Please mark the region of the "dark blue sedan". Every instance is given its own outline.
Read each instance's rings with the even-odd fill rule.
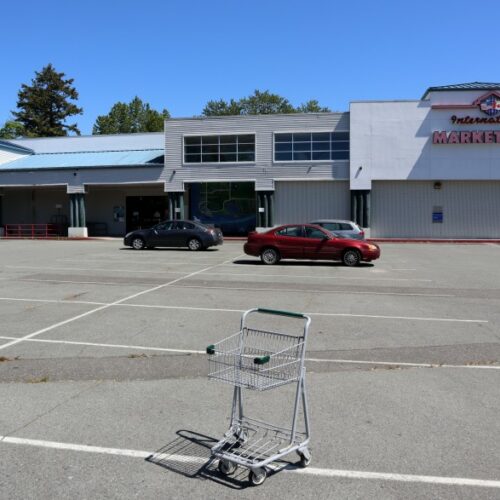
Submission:
[[[147,248],[164,247],[186,247],[194,251],[203,250],[209,247],[223,244],[223,237],[222,233],[219,229],[207,226],[197,222],[181,220],[173,220],[169,221],[164,221],[148,229],[141,229],[133,231],[127,234],[124,239],[124,245],[130,246],[134,249],[139,250]]]

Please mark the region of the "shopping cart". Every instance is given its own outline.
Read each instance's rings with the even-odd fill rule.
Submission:
[[[224,436],[212,449],[212,456],[219,459],[219,471],[226,475],[232,474],[239,465],[249,469],[249,480],[254,485],[261,485],[266,479],[270,464],[293,452],[297,452],[300,458],[300,463],[304,468],[311,462],[311,455],[308,448],[309,438],[309,423],[306,393],[304,360],[308,330],[311,320],[308,316],[298,313],[259,308],[247,310],[242,316],[240,332],[206,348],[209,359],[209,378],[231,384],[234,388],[230,424],[229,429]],[[242,389],[261,391],[273,389],[295,381],[297,385],[295,396],[291,429],[277,426],[258,419],[252,418],[245,414],[243,408]],[[252,328],[248,327],[248,317],[253,314],[285,316],[305,321],[300,334],[295,335]],[[297,425],[300,399],[302,403],[305,431],[297,431]]]

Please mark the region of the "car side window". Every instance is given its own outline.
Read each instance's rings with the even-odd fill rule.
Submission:
[[[183,225],[182,229],[186,230],[190,230],[195,229],[195,225],[191,223],[187,222],[184,222]]]
[[[353,228],[350,224],[346,223],[341,223],[339,224],[340,228],[338,229],[343,230],[352,231],[353,229]]]
[[[335,231],[340,229],[340,224],[338,223],[321,223],[322,227],[323,227],[329,231]]]
[[[307,226],[305,228],[305,236],[308,238],[322,239],[325,237],[325,233],[319,229]]]
[[[279,236],[298,237],[302,237],[302,230],[301,226],[290,226],[282,229],[276,232],[275,234]]]
[[[172,228],[173,222],[165,222],[167,223],[162,223],[155,226],[155,229],[163,231],[164,230],[169,230]]]

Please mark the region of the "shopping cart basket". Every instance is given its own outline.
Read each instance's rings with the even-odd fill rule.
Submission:
[[[308,330],[311,320],[308,316],[298,313],[259,308],[246,311],[242,316],[240,332],[206,348],[209,359],[209,378],[234,385],[230,426],[224,436],[212,449],[212,456],[219,458],[219,471],[226,475],[233,473],[238,465],[249,469],[249,479],[252,484],[259,485],[265,481],[270,464],[290,453],[297,452],[302,466],[308,466],[312,458],[308,448],[309,438],[309,422],[306,393],[304,360]],[[291,427],[281,427],[247,416],[243,409],[242,388],[261,391],[277,388],[290,383],[297,383]],[[296,335],[258,329],[248,327],[248,317],[253,314],[286,316],[304,321],[303,333]],[[300,400],[302,401],[305,431],[301,433],[296,429]]]

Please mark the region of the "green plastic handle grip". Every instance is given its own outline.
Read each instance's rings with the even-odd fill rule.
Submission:
[[[215,345],[212,344],[212,345],[207,346],[206,351],[207,354],[212,355],[215,353]]]
[[[257,311],[260,312],[270,314],[300,318],[305,318],[305,317],[302,313],[298,313],[287,311],[270,309],[262,308],[258,308]]]
[[[268,355],[265,356],[257,357],[253,359],[254,364],[261,365],[268,363],[270,360],[270,356]]]

